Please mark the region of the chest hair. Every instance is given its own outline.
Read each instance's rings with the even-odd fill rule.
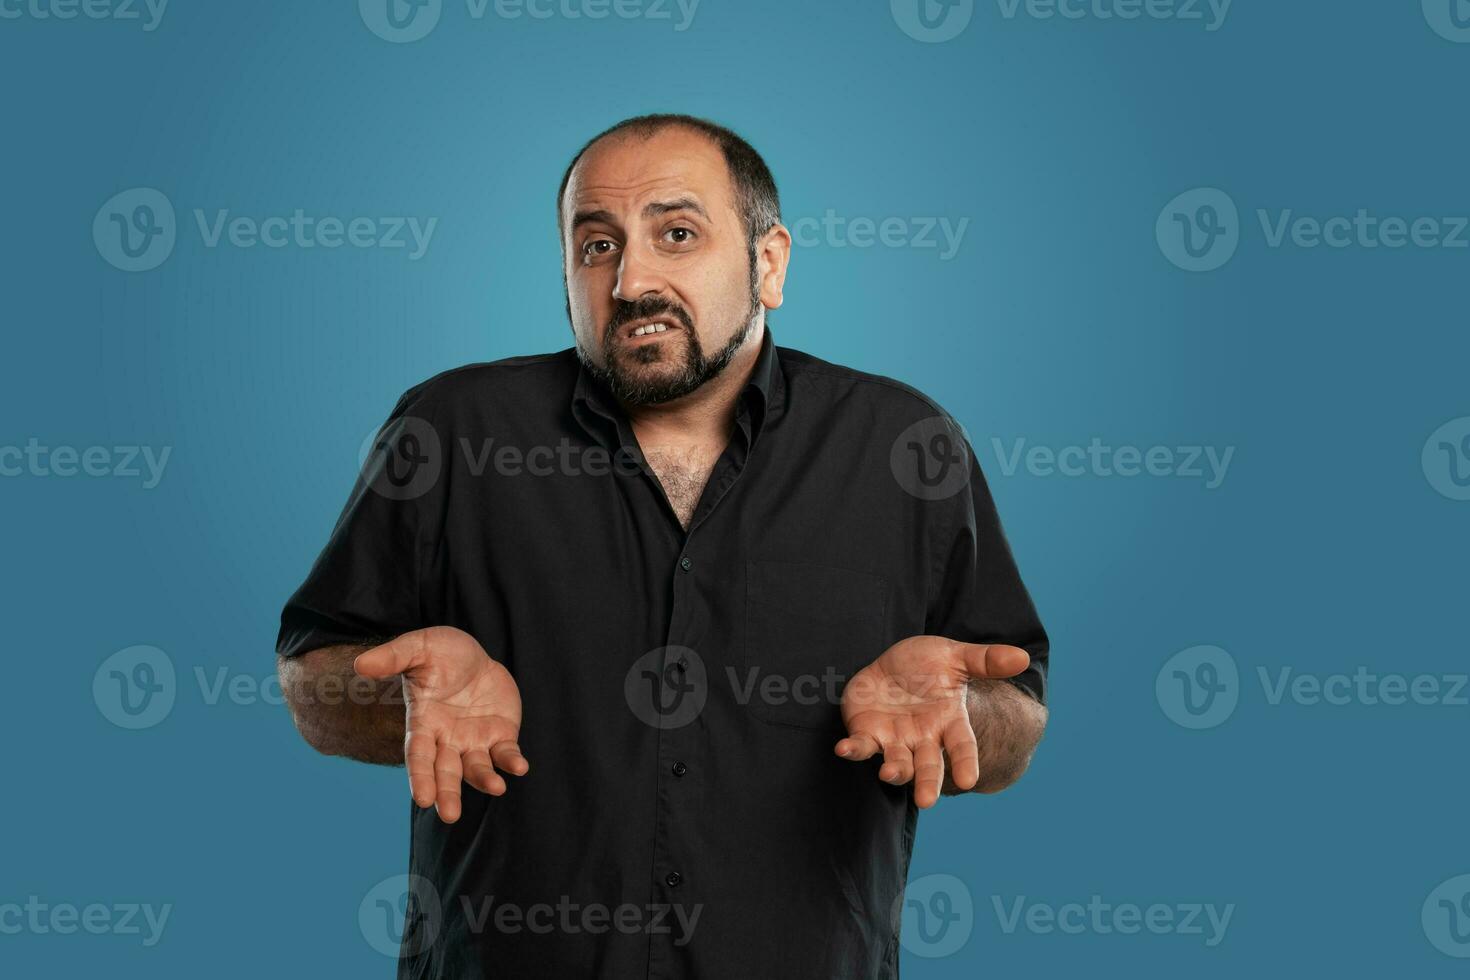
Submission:
[[[699,499],[719,454],[704,448],[656,447],[645,451],[645,458],[657,477],[681,525],[687,530]]]

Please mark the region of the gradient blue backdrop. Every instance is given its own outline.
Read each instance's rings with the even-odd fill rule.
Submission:
[[[654,110],[689,111],[732,125],[761,149],[780,182],[785,216],[969,220],[959,252],[823,241],[797,248],[774,331],[780,343],[916,385],[961,419],[981,456],[1022,570],[1054,639],[1050,730],[1028,777],[1003,795],[946,800],[921,817],[911,876],[956,874],[975,910],[969,937],[952,956],[904,955],[905,977],[1056,976],[1102,968],[1122,975],[1224,977],[1296,966],[1338,976],[1461,976],[1466,964],[1436,948],[1420,908],[1439,883],[1466,872],[1465,705],[1270,704],[1256,672],[1464,675],[1468,503],[1438,492],[1420,451],[1441,423],[1467,415],[1466,248],[1270,247],[1254,214],[1465,216],[1469,47],[1432,29],[1434,3],[1235,2],[1224,22],[1040,17],[983,0],[956,38],[928,44],[905,33],[889,4],[703,0],[685,31],[673,20],[472,17],[463,0],[446,0],[438,27],[416,43],[391,43],[370,31],[354,2],[171,2],[160,22],[48,18],[8,0],[0,24],[4,204],[0,445],[173,447],[162,481],[23,472],[0,479],[10,680],[2,722],[8,761],[0,902],[172,904],[162,941],[146,948],[137,936],[0,931],[0,968],[9,976],[390,976],[394,965],[359,930],[358,905],[375,884],[406,869],[408,800],[403,772],[314,756],[272,697],[210,700],[194,672],[249,686],[272,678],[278,610],[324,542],[354,477],[359,444],[407,386],[455,364],[568,347],[552,198],[564,165],[585,138],[621,117]],[[191,212],[214,214],[438,218],[429,250],[204,247]],[[1085,446],[1094,436],[1111,445],[1235,447],[1225,481],[1004,473],[994,445]],[[1227,935],[1214,947],[1197,935],[1005,932],[993,904],[1088,902],[1235,904]],[[1199,186],[1223,189],[1240,209],[1239,251],[1214,272],[1181,271],[1155,241],[1155,220],[1171,197]],[[178,211],[176,248],[156,270],[121,272],[93,244],[92,221],[106,200],[133,187],[156,187]],[[1202,643],[1224,647],[1240,668],[1239,706],[1223,725],[1194,731],[1171,722],[1154,688],[1169,656]],[[112,653],[142,643],[165,650],[179,674],[173,711],[149,729],[120,729],[93,696],[93,674]]]

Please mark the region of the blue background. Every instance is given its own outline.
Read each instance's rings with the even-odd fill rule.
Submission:
[[[173,447],[162,481],[23,473],[1,479],[10,690],[2,720],[8,763],[0,902],[173,904],[162,941],[147,949],[136,935],[0,934],[0,967],[11,975],[391,976],[394,963],[365,942],[356,911],[370,888],[407,868],[404,773],[315,756],[272,698],[209,701],[194,675],[272,679],[278,611],[324,542],[354,478],[359,445],[408,386],[452,365],[568,347],[554,215],[555,185],[575,148],[617,118],[649,111],[688,111],[734,126],[764,154],[780,184],[787,223],[814,216],[969,219],[960,251],[823,243],[797,248],[773,330],[779,343],[914,384],[957,416],[971,435],[1054,646],[1049,732],[1027,778],[1000,796],[947,799],[921,817],[911,876],[957,875],[975,911],[971,934],[951,956],[904,955],[904,977],[1047,976],[1103,966],[1131,975],[1225,977],[1290,962],[1340,976],[1463,974],[1421,925],[1421,905],[1439,883],[1470,870],[1464,827],[1466,706],[1270,703],[1256,672],[1464,674],[1468,503],[1437,493],[1420,451],[1442,422],[1469,415],[1465,291],[1470,249],[1268,246],[1256,209],[1305,215],[1465,216],[1469,47],[1436,34],[1418,3],[1237,2],[1217,31],[1198,21],[1039,18],[981,1],[955,39],[925,44],[902,31],[888,4],[704,0],[684,32],[667,19],[472,18],[457,0],[422,41],[392,44],[369,31],[353,2],[172,2],[155,31],[124,20],[0,19],[4,162],[2,445]],[[415,262],[401,249],[205,248],[191,213],[438,217],[429,251]],[[1226,480],[1003,472],[992,439],[1061,448],[1098,438],[1111,445],[1235,447]],[[1223,943],[1198,935],[1005,932],[992,904],[1088,902],[1235,905]],[[1241,211],[1239,251],[1217,271],[1190,274],[1169,262],[1154,233],[1164,203],[1196,186],[1224,189]],[[92,220],[107,199],[136,186],[160,189],[177,209],[178,244],[156,270],[120,272],[93,245]],[[1203,643],[1225,648],[1239,666],[1238,708],[1222,725],[1193,731],[1169,720],[1154,687],[1168,657]],[[108,655],[141,643],[165,650],[178,674],[176,705],[152,728],[120,729],[92,696],[93,675]]]

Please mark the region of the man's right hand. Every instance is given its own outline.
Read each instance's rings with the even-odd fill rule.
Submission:
[[[497,797],[506,791],[506,783],[496,769],[512,775],[524,775],[530,768],[517,743],[522,711],[517,684],[503,665],[491,658],[471,635],[453,627],[432,627],[407,633],[357,656],[353,664],[357,675],[384,680],[400,673],[406,705],[404,755],[413,798],[421,808],[436,804],[440,819],[451,824],[461,815],[461,782]]]

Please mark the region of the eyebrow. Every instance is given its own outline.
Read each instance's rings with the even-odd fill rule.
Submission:
[[[661,202],[651,202],[643,208],[642,217],[651,218],[678,211],[690,211],[709,221],[709,215],[696,199],[683,197],[674,200]],[[617,218],[610,212],[603,209],[581,210],[575,213],[572,228],[573,233],[584,224],[596,222],[617,225]]]

